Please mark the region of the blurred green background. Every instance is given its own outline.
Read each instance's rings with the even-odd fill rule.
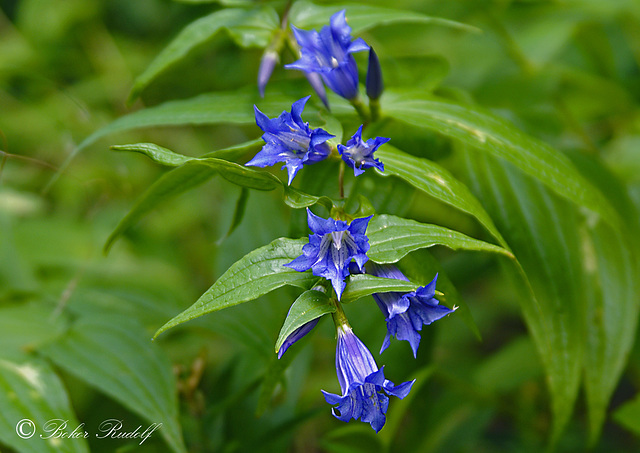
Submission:
[[[304,236],[299,215],[283,205],[279,193],[250,192],[244,221],[227,237],[241,189],[219,178],[166,203],[125,234],[106,257],[101,251],[106,239],[140,194],[165,171],[139,155],[111,152],[108,145],[149,141],[194,156],[259,137],[257,126],[205,126],[150,128],[104,137],[65,163],[85,137],[130,111],[204,93],[254,85],[262,50],[240,49],[227,33],[217,35],[153,81],[131,105],[126,102],[134,80],[184,26],[222,5],[195,0],[1,0],[0,10],[0,351],[0,443],[3,451],[87,451],[73,441],[38,443],[18,440],[12,415],[34,384],[45,383],[46,418],[67,418],[93,432],[105,418],[121,419],[130,429],[164,420],[162,429],[145,442],[88,438],[90,451],[187,451],[474,452],[538,452],[547,447],[553,420],[544,373],[516,302],[521,290],[501,273],[504,263],[494,256],[435,249],[434,253],[470,308],[483,340],[453,315],[425,329],[417,361],[406,344],[394,342],[381,358],[391,381],[419,379],[409,399],[392,402],[386,427],[377,437],[366,423],[343,424],[333,418],[319,390],[338,391],[334,362],[334,335],[330,321],[322,320],[315,334],[291,348],[291,356],[278,364],[272,348],[287,310],[299,291],[285,287],[259,300],[192,321],[151,341],[151,336],[162,324],[192,304],[236,259],[280,236]],[[397,1],[393,6],[478,26],[481,34],[425,23],[383,25],[362,34],[381,58],[388,83],[415,84],[482,105],[567,154],[636,224],[640,219],[640,7],[637,1],[503,1]],[[637,336],[629,361],[613,395],[602,435],[592,451],[640,452],[640,414],[619,408],[640,390],[640,347]],[[396,202],[405,185],[382,185],[388,196],[375,202],[389,212],[454,227],[477,237],[487,236],[475,222],[445,206],[416,196],[410,204]],[[424,148],[427,156],[455,169],[450,143],[436,135],[418,135],[394,125],[385,130],[399,148]],[[384,337],[385,324],[371,299],[346,307],[355,330],[374,353]],[[585,451],[588,447],[586,408],[581,394],[570,424],[556,445],[557,451]],[[278,67],[271,84],[298,83],[300,76]],[[275,389],[267,383],[286,367]],[[25,363],[41,380],[26,379]],[[594,162],[604,163],[605,172],[591,171]],[[267,2],[281,12],[285,2]]]

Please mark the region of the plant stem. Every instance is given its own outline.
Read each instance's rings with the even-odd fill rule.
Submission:
[[[337,299],[333,299],[336,307],[336,311],[332,315],[336,328],[340,328],[340,326],[346,326],[350,327],[349,323],[340,303]]]
[[[370,121],[370,117],[369,112],[367,108],[364,104],[361,97],[358,94],[358,96],[350,100],[351,103],[356,110],[360,116],[362,120],[364,125],[367,125]]]
[[[377,121],[380,117],[380,106],[379,99],[370,99],[369,101],[369,105],[371,116],[371,121],[373,122]]]
[[[339,185],[339,193],[340,199],[344,199],[344,179],[345,167],[345,163],[346,162],[342,161],[340,162],[338,179]]]

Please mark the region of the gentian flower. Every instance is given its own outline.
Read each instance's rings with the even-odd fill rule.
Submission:
[[[385,423],[389,400],[388,395],[394,395],[401,399],[407,396],[415,380],[406,382],[396,386],[384,377],[384,368],[378,369],[375,360],[369,350],[353,332],[349,325],[339,325],[337,329],[338,339],[336,354],[336,370],[342,392],[342,396],[323,391],[326,402],[335,406],[332,410],[333,415],[338,419],[346,422],[353,418],[368,423],[378,433]]]
[[[369,249],[369,242],[365,233],[368,223],[372,216],[355,219],[349,224],[345,221],[330,218],[325,219],[315,215],[307,208],[309,227],[314,234],[309,234],[309,242],[302,248],[303,254],[291,262],[285,265],[297,271],[303,272],[309,269],[313,270],[313,275],[323,277],[330,280],[339,300],[346,285],[344,280],[349,274],[349,263],[354,259],[360,271],[368,259],[366,253]]]
[[[302,338],[308,333],[316,326],[320,319],[320,316],[304,324],[300,327],[293,331],[285,340],[278,351],[278,359],[280,359],[289,347]]]
[[[366,80],[366,92],[368,97],[374,100],[380,97],[384,89],[384,85],[382,76],[382,72],[379,60],[373,48],[370,48],[369,54],[368,65]]]
[[[244,165],[262,167],[271,166],[278,162],[283,162],[288,171],[288,184],[290,185],[297,172],[305,165],[309,165],[325,159],[330,153],[329,145],[324,143],[335,136],[322,129],[310,129],[309,124],[302,121],[301,114],[310,95],[297,101],[292,104],[291,113],[284,111],[278,118],[270,119],[255,106],[254,106],[257,125],[264,131],[262,138],[266,143],[253,159]]]
[[[258,73],[258,77],[257,82],[260,96],[264,98],[264,94],[265,88],[279,59],[279,54],[275,50],[269,49],[264,52],[262,57]]]
[[[415,358],[421,337],[418,332],[422,330],[422,325],[427,325],[453,312],[457,308],[451,309],[440,304],[435,298],[435,289],[437,278],[437,273],[433,280],[427,285],[419,288],[415,291],[404,294],[398,292],[378,293],[372,295],[383,313],[387,324],[387,332],[380,351],[381,354],[390,344],[390,337],[394,336],[399,340],[407,340],[410,344]],[[378,277],[391,278],[408,281],[402,272],[393,265],[381,265],[370,262],[367,266],[367,271],[371,274]]]
[[[381,171],[384,171],[384,164],[379,160],[374,158],[373,154],[378,148],[382,144],[386,143],[391,139],[382,137],[371,138],[364,142],[361,137],[363,125],[361,125],[357,131],[345,145],[338,144],[338,150],[342,158],[354,171],[355,177],[363,173],[365,168],[369,168],[373,167],[377,168]]]
[[[292,30],[297,41],[300,46],[301,58],[292,64],[285,65],[285,68],[300,70],[307,73],[319,73],[328,87],[339,95],[347,99],[355,99],[358,94],[358,74],[356,62],[351,53],[370,49],[368,45],[360,37],[352,41],[351,34],[351,28],[346,24],[345,9],[331,16],[330,26],[323,26],[319,33],[315,30],[305,31],[292,26]]]

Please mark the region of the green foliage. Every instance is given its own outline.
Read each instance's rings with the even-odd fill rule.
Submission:
[[[300,273],[290,268],[283,266],[301,254],[303,241],[281,238],[246,255],[230,267],[216,282],[211,288],[207,291],[188,309],[168,322],[156,332],[156,336],[172,327],[205,314],[255,299],[285,285],[293,285],[307,290],[318,279],[309,273]]]
[[[199,0],[124,2],[18,0],[0,6],[0,95],[3,107],[0,190],[0,449],[19,452],[212,451],[448,452],[453,451],[637,451],[640,447],[640,345],[637,324],[640,307],[640,181],[638,177],[640,8],[635,1],[510,2],[442,1],[354,2]],[[340,302],[361,339],[374,351],[384,337],[384,320],[370,296],[377,292],[409,292],[437,277],[438,301],[457,312],[425,328],[416,360],[406,342],[396,341],[377,359],[393,382],[418,379],[407,399],[391,401],[386,426],[377,436],[363,423],[344,425],[332,418],[319,390],[335,391],[335,334],[328,319],[278,360],[275,354],[288,335],[307,322],[338,311],[333,291],[324,279],[283,266],[300,255],[308,233],[305,209],[348,220],[373,215],[368,227],[370,261],[396,264],[410,282],[359,274],[350,276]],[[328,111],[299,72],[281,68],[299,57],[289,26],[319,29],[344,8],[354,36],[364,38],[379,55],[386,87],[380,101],[380,118],[373,119],[330,92]],[[335,135],[333,149],[364,123],[364,137],[391,137],[375,154],[385,168],[356,177],[348,167],[341,177],[339,155],[302,169],[290,187],[279,165],[267,170],[243,165],[264,145],[254,118],[254,105],[273,119],[305,95],[312,95],[302,119]],[[62,419],[91,433],[87,439],[20,439],[15,426],[21,419],[32,419],[40,435],[47,420]],[[136,439],[96,439],[97,426],[106,419],[121,419],[127,427],[164,424],[144,445]],[[278,51],[279,58],[263,99],[254,85],[264,50]],[[354,55],[364,83],[367,57]]]
[[[309,290],[301,294],[293,303],[276,341],[275,347],[275,351],[278,352],[283,343],[290,334],[308,322],[312,321],[323,315],[335,312],[335,306],[330,303],[330,299],[324,292],[316,290]]]

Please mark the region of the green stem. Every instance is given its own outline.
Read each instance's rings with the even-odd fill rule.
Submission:
[[[336,311],[332,315],[335,325],[338,330],[341,326],[345,326],[350,327],[349,323],[340,303],[337,299],[333,299],[336,307]]]
[[[350,102],[358,113],[362,120],[364,125],[367,125],[370,121],[370,117],[369,112],[367,108],[364,104],[361,97],[358,94],[358,96],[350,100]]]
[[[370,99],[369,102],[369,106],[371,114],[371,121],[373,122],[377,121],[380,117],[380,106],[379,99]]]
[[[344,199],[344,180],[345,166],[345,162],[341,160],[339,167],[339,173],[338,177],[339,187],[339,191],[340,199]]]

